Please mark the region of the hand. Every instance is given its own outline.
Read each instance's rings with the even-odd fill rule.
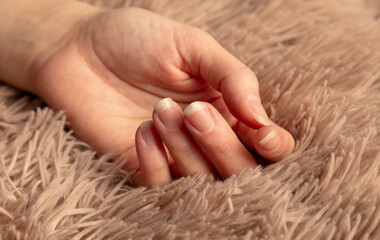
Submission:
[[[225,120],[235,131],[244,144],[258,152],[270,160],[278,160],[293,151],[294,141],[288,132],[278,126],[274,127],[280,139],[278,152],[266,152],[264,148],[254,144],[260,131],[254,130],[273,123],[268,119],[260,101],[257,81],[252,71],[225,50],[211,37],[201,30],[184,25],[144,10],[135,8],[101,11],[82,20],[62,46],[48,56],[44,62],[36,69],[33,84],[36,93],[55,109],[65,109],[71,127],[77,136],[91,145],[101,154],[119,147],[117,155],[127,158],[126,169],[138,169],[139,165],[135,147],[135,131],[142,122],[151,118],[151,110],[156,102],[165,97],[171,97],[183,108],[193,101],[203,101],[211,104],[204,105],[217,116],[211,105],[221,113]],[[220,118],[216,117],[221,125],[218,131],[229,131],[227,125]],[[199,142],[200,137],[193,137]],[[249,165],[255,165],[254,160]]]
[[[184,111],[173,101],[168,97],[156,103],[153,113],[153,121],[143,122],[137,131],[135,140],[140,169],[133,177],[134,183],[138,185],[151,186],[167,184],[175,177],[193,175],[197,173],[222,177],[224,179],[238,173],[247,168],[251,168],[257,165],[253,156],[244,146],[237,137],[226,121],[210,103],[194,102],[187,106]],[[277,126],[271,125],[262,128],[255,132],[252,144],[265,156],[276,156],[284,154],[284,145],[278,144],[282,141],[289,141],[288,135],[280,135],[281,129]],[[173,164],[169,163],[169,155],[165,152],[165,144],[173,160]]]

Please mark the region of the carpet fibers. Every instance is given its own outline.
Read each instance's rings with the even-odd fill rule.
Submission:
[[[260,82],[260,89],[265,108],[273,120],[290,131],[296,140],[296,151],[282,162],[246,171],[239,175],[217,183],[204,176],[183,178],[163,187],[149,189],[133,187],[130,183],[131,174],[120,169],[120,164],[106,162],[108,156],[97,156],[91,148],[76,138],[74,133],[67,130],[64,112],[55,113],[37,98],[5,85],[0,85],[0,239],[380,239],[380,137],[378,133],[380,122],[380,1],[334,0],[200,1],[107,1],[93,3],[117,7],[128,5],[139,6],[208,31],[223,46],[254,70]]]

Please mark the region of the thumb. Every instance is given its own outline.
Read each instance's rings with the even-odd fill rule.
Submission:
[[[221,46],[208,34],[197,29],[195,36],[195,41],[188,41],[194,45],[189,48],[193,53],[186,55],[191,57],[190,62],[192,74],[197,75],[209,83],[213,88],[222,93],[223,99],[231,113],[238,119],[247,125],[253,128],[259,128],[270,124],[268,117],[261,103],[259,92],[259,88],[257,79],[254,73],[245,65]]]

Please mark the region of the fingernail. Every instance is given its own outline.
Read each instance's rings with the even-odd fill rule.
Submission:
[[[280,146],[281,142],[281,140],[277,132],[272,130],[263,138],[259,141],[259,144],[263,150],[268,151],[275,151]]]
[[[214,120],[209,111],[209,110],[206,105],[201,102],[194,102],[187,106],[188,107],[184,110],[184,114],[186,118],[195,129],[202,133],[207,131],[211,129],[215,124]]]
[[[269,121],[266,113],[257,96],[249,96],[248,99],[249,104],[251,109],[251,113],[254,119],[259,123],[265,126],[271,125],[271,123]]]
[[[156,140],[153,131],[152,127],[153,125],[152,121],[146,121],[141,124],[140,127],[142,138],[145,143],[146,144],[150,146],[155,146],[156,144]]]
[[[174,101],[170,98],[166,98],[161,100],[154,106],[154,110],[161,122],[166,128],[171,129],[177,129],[181,126],[182,122],[182,119],[175,106],[175,105]]]

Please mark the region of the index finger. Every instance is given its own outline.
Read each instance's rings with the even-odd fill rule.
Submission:
[[[178,49],[183,56],[191,56],[186,59],[189,63],[188,65],[190,74],[198,76],[205,80],[215,89],[221,92],[225,103],[232,114],[238,119],[250,127],[257,129],[270,124],[268,117],[261,103],[257,78],[250,68],[249,68],[221,46],[209,35],[201,30],[195,29],[193,33],[195,40],[186,42],[187,46],[184,49],[180,48]]]

